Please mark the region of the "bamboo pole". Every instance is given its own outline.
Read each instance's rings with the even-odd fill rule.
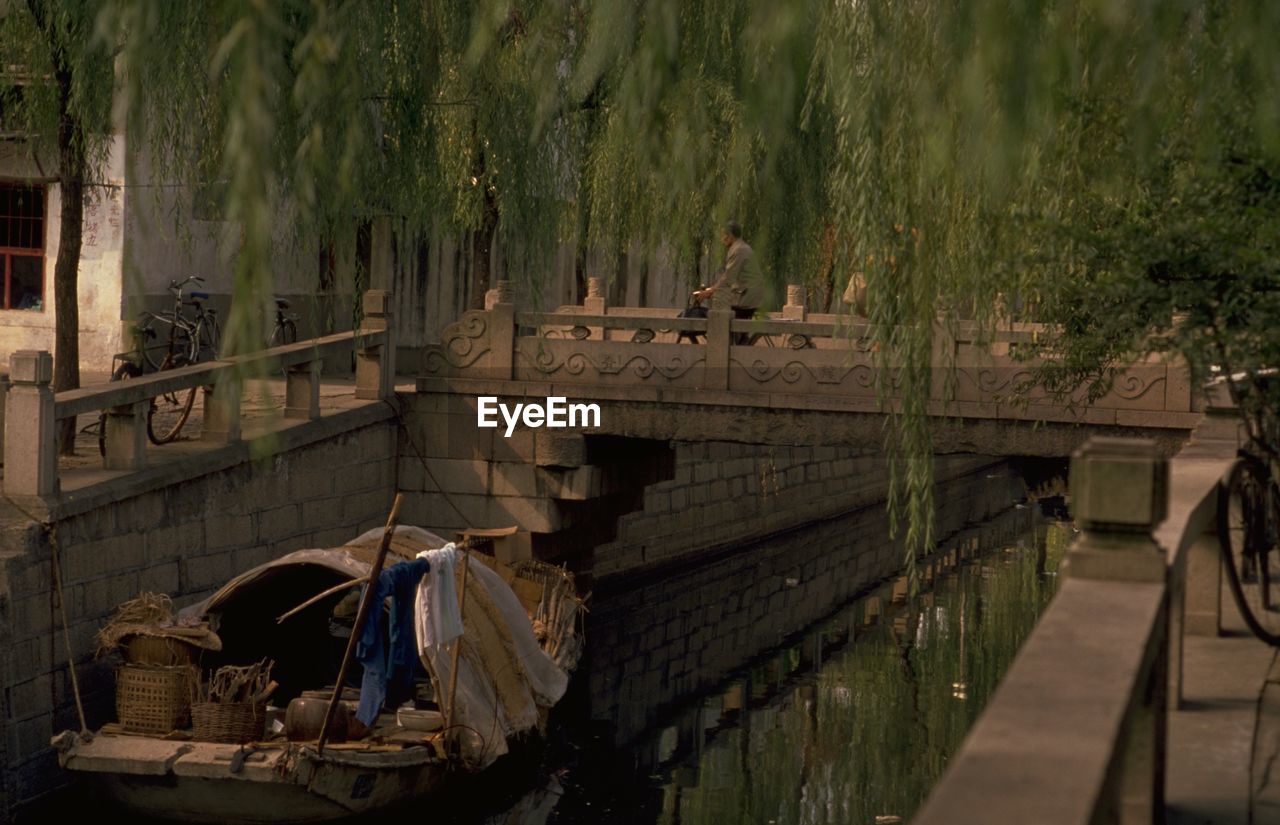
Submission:
[[[279,624],[308,607],[334,594],[369,581],[368,576],[363,576],[334,586],[313,596],[297,606],[278,617],[277,622]]]
[[[382,567],[391,542],[404,494],[397,493],[390,512],[379,547],[368,576],[369,584],[361,599],[350,637],[347,644],[337,677],[334,692],[327,707],[317,744],[317,754],[322,754],[351,661],[374,597]]]
[[[452,727],[458,674],[459,656],[465,630],[465,618],[464,613],[466,598],[466,589],[469,566],[469,557],[465,542],[459,547],[463,565],[461,580],[461,591],[459,595],[459,616],[463,631],[454,642],[452,656],[448,702],[444,727],[445,736],[452,736]]]

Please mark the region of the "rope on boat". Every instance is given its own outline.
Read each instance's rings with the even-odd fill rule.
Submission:
[[[51,551],[51,567],[53,583],[52,598],[56,601],[61,621],[68,668],[82,734],[89,734],[86,716],[83,705],[71,640],[68,620],[66,612],[60,565],[59,545],[56,526],[51,522],[40,519],[17,503],[12,497],[5,495],[4,499],[30,521],[40,525],[49,539]]]
[[[68,667],[82,735],[89,732],[81,695],[67,618],[60,565],[60,555],[56,527],[48,525],[48,533],[51,549],[51,564],[55,596],[59,610],[62,626],[64,642],[68,659]]]

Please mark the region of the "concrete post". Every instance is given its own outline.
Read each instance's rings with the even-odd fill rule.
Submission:
[[[232,371],[225,371],[220,374],[217,385],[204,387],[204,417],[201,437],[203,441],[218,443],[229,443],[241,439],[241,378]]]
[[[787,284],[787,301],[782,310],[782,318],[787,320],[806,321],[807,317],[806,295],[804,285]]]
[[[495,287],[486,291],[485,296],[484,307],[486,311],[491,310],[496,304],[503,303],[514,303],[514,289],[510,280],[503,279],[496,282]]]
[[[367,346],[361,345],[357,348],[356,381],[355,396],[360,399],[390,399],[394,394],[395,358],[395,333],[390,295],[386,290],[367,290],[363,297],[364,321],[361,328],[361,335],[385,331],[387,343]]]
[[[288,419],[313,420],[320,417],[319,396],[321,369],[321,360],[315,360],[289,367],[286,374],[286,392],[284,417]]]
[[[733,314],[730,309],[713,309],[708,312],[707,339],[704,372],[703,389],[727,390],[729,386],[729,372],[731,337],[730,324]]]
[[[1072,578],[1165,585],[1169,578],[1165,556],[1152,537],[1152,530],[1166,518],[1168,503],[1168,463],[1152,440],[1093,437],[1072,456],[1070,473],[1071,500],[1075,517],[1083,532],[1069,551],[1066,573]],[[1116,785],[1118,822],[1123,823],[1153,823],[1163,806],[1164,766],[1169,655],[1169,607],[1166,601],[1164,620],[1140,700],[1130,709],[1125,741],[1121,743],[1120,779]]]
[[[515,306],[510,303],[498,303],[489,311],[489,334],[490,338],[489,369],[486,377],[503,380],[510,380],[513,376],[515,337]]]
[[[1075,578],[1153,582],[1165,583],[1167,576],[1165,556],[1151,536],[1152,529],[1166,518],[1168,493],[1168,463],[1153,440],[1094,436],[1071,457],[1070,484],[1073,515],[1085,534],[1073,545],[1068,557],[1068,575]]]
[[[1220,546],[1216,533],[1205,533],[1196,539],[1188,549],[1186,556],[1185,585],[1183,591],[1183,620],[1185,633],[1198,636],[1218,636],[1221,629],[1222,558]]]
[[[46,351],[23,350],[13,353],[10,358],[10,379],[12,384],[6,396],[4,443],[4,491],[8,496],[51,496],[57,493],[57,442],[54,417],[54,396],[50,386],[53,372],[52,356]]]
[[[146,466],[146,447],[147,441],[146,424],[151,405],[151,401],[147,400],[107,410],[104,422],[104,434],[105,454],[103,458],[103,468],[110,470],[139,470]]]
[[[603,315],[607,314],[607,302],[604,278],[599,277],[589,277],[587,284],[587,295],[584,300],[583,308],[584,314]],[[589,326],[589,338],[601,340],[608,340],[609,332],[606,328]]]

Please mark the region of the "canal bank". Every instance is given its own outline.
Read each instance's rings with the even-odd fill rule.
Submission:
[[[900,569],[901,547],[888,538],[888,516],[879,502],[842,517],[770,535],[759,541],[710,553],[702,564],[671,565],[659,576],[637,577],[622,587],[602,587],[594,598],[587,636],[594,640],[576,686],[576,719],[567,720],[568,746],[573,753],[589,750],[596,742],[637,762],[662,763],[635,755],[646,748],[645,737],[685,712],[686,703],[713,689],[730,673],[790,643],[791,638]],[[1034,509],[1027,504],[1028,483],[1019,469],[992,459],[973,459],[975,471],[938,486],[940,549],[921,569],[926,593],[944,572],[987,546],[970,534],[974,524],[1001,524],[1001,531],[1025,530]],[[904,592],[904,581],[877,597],[883,616]],[[77,810],[82,801],[73,787],[57,803]],[[648,673],[660,673],[656,681],[626,673],[638,664]]]

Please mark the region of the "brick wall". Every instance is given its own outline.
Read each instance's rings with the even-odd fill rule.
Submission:
[[[381,420],[253,463],[244,461],[170,485],[130,495],[53,521],[51,532],[11,511],[0,559],[0,680],[3,686],[3,743],[4,799],[0,817],[65,781],[47,742],[55,732],[78,726],[67,666],[66,649],[51,590],[50,540],[56,538],[60,553],[70,637],[91,728],[114,718],[114,678],[108,666],[92,659],[94,635],[119,603],[147,590],[171,595],[180,606],[198,601],[239,572],[296,549],[338,545],[384,522],[396,484],[395,427]]]
[[[629,742],[658,719],[663,710],[689,694],[712,687],[729,672],[783,642],[785,638],[834,611],[862,590],[901,570],[902,545],[890,539],[886,509],[878,503],[850,516],[780,535],[640,586],[603,590],[593,601],[586,632],[588,687],[592,718],[609,724],[617,744]],[[939,536],[956,536],[965,526],[984,523],[1002,512],[1011,512],[1005,527],[1023,530],[1030,522],[1030,510],[1010,510],[1024,491],[1019,479],[989,464],[937,487]],[[945,538],[937,546],[941,553],[953,549]]]

